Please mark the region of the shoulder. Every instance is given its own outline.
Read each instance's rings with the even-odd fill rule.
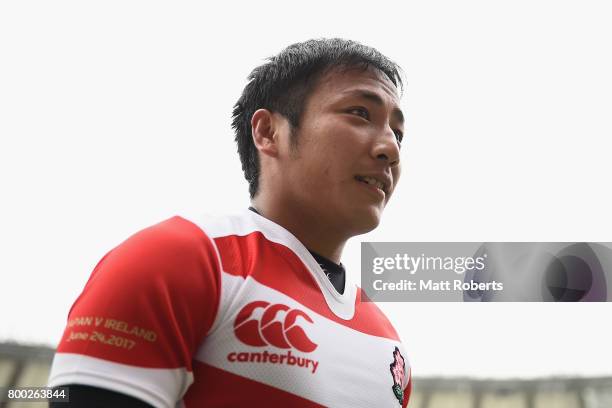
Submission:
[[[96,280],[103,270],[105,275],[110,274],[121,280],[130,279],[140,279],[146,276],[151,277],[153,272],[168,272],[186,266],[192,266],[197,259],[214,257],[214,251],[210,240],[198,226],[184,218],[179,216],[175,216],[139,231],[129,237],[107,253],[100,261],[93,272],[89,283]]]
[[[400,341],[400,339],[396,330],[384,312],[379,308],[375,302],[371,301],[360,287],[357,287],[356,306],[355,318],[357,319],[367,332],[372,333],[380,337],[384,337],[391,340]]]
[[[116,248],[115,250],[127,251],[134,250],[139,253],[146,251],[153,255],[169,255],[173,254],[182,255],[201,246],[209,244],[209,239],[203,230],[193,222],[180,216],[175,216],[137,232],[131,236]]]
[[[97,264],[84,289],[83,294],[89,294],[93,291],[99,294],[110,294],[114,297],[126,296],[137,288],[144,293],[155,293],[164,292],[170,295],[177,293],[192,293],[194,298],[200,297],[204,290],[208,290],[219,288],[219,265],[218,258],[213,242],[202,229],[191,221],[181,216],[174,216],[137,232],[108,252]]]

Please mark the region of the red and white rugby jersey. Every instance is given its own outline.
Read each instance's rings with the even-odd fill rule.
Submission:
[[[361,302],[361,290],[347,280],[344,295],[337,292],[307,249],[288,231],[254,212],[245,210],[243,214],[192,221],[175,217],[137,233],[111,251],[98,263],[84,289],[70,310],[67,325],[54,359],[49,381],[50,386],[75,383],[105,388],[136,397],[157,407],[245,407],[276,406],[299,407],[398,407],[407,405],[411,388],[410,369],[404,349],[393,327],[373,302]]]

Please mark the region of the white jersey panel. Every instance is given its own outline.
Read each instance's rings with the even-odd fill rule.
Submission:
[[[365,334],[322,316],[300,304],[287,295],[259,283],[253,279],[223,274],[223,307],[221,321],[209,335],[196,354],[196,359],[212,366],[286,391],[325,406],[338,407],[398,407],[398,401],[390,390],[393,384],[390,366],[393,362],[393,352],[396,346],[404,356],[402,344],[390,339]],[[244,324],[252,323],[252,327],[241,336],[254,344],[253,337],[263,341],[264,345],[254,346],[247,344],[238,337],[237,318],[251,303],[264,300],[262,304],[245,315]],[[292,343],[286,334],[295,326],[302,329],[308,339],[303,341],[299,338]],[[264,330],[269,330],[268,339],[274,339],[274,334],[281,337],[274,342],[278,344],[286,341],[290,347],[277,347],[266,340]],[[299,315],[289,325],[284,324],[292,310],[303,311],[307,317]],[[402,386],[406,386],[408,379],[408,362]],[[272,326],[276,323],[284,329],[274,332]],[[314,350],[310,349],[307,340],[317,346]]]
[[[183,369],[172,369],[144,368],[127,365],[78,354],[64,353],[59,353],[55,355],[48,383],[49,388],[66,384],[75,384],[88,385],[111,390],[137,398],[146,402],[157,408],[173,408],[177,406],[175,402],[181,399],[188,388],[193,382],[193,374]]]
[[[255,232],[260,232],[267,240],[284,246],[293,251],[308,269],[319,287],[331,311],[342,319],[349,320],[355,315],[355,300],[358,287],[346,276],[345,290],[343,294],[337,292],[317,262],[310,253],[296,237],[281,226],[250,210],[246,210],[242,213],[234,216],[214,217],[200,217],[189,220],[197,225],[211,238],[225,237],[230,235],[245,236]]]

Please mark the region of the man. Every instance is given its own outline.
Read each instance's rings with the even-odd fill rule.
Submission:
[[[51,386],[70,385],[71,399],[87,406],[94,401],[109,401],[106,406],[205,407],[275,406],[308,407],[406,407],[411,389],[410,368],[395,330],[374,303],[362,301],[362,291],[347,279],[339,257],[348,238],[375,229],[399,178],[403,117],[399,107],[398,87],[402,85],[397,66],[374,49],[348,40],[311,40],[293,45],[254,70],[233,112],[233,123],[241,161],[249,186],[252,207],[236,216],[192,219],[174,217],[138,233],[108,253],[96,267],[83,292],[73,306],[49,376]]]

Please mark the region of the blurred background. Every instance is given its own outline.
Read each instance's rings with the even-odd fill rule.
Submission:
[[[609,242],[612,229],[611,147],[612,73],[612,5],[607,1],[583,0],[493,2],[489,0],[368,1],[334,2],[315,0],[299,4],[264,0],[245,4],[190,2],[170,3],[155,1],[5,1],[0,4],[0,385],[44,385],[52,353],[63,332],[69,310],[101,256],[135,232],[177,214],[187,216],[243,210],[250,204],[230,126],[230,114],[251,70],[289,44],[315,37],[344,37],[375,47],[404,67],[406,82],[402,104],[407,123],[402,152],[403,176],[377,230],[349,241],[342,259],[352,280],[360,281],[360,241],[512,242],[517,241]],[[380,303],[405,344],[415,380],[412,407],[549,408],[612,408],[610,393],[612,370],[610,303],[529,303],[465,304]]]
[[[612,408],[612,376],[606,377],[549,377],[534,379],[477,379],[466,377],[418,377],[414,379],[414,391],[409,404],[409,408]],[[28,346],[11,343],[1,343],[0,348],[0,387],[45,386],[54,350],[44,346]],[[0,404],[6,408],[34,408],[42,406],[37,402],[10,402]]]

